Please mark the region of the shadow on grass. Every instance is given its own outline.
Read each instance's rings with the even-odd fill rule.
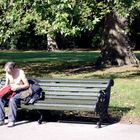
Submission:
[[[44,77],[44,75],[51,73],[63,73],[61,72],[68,74],[78,74],[86,72],[90,72],[97,71],[93,68],[95,67],[91,65],[83,65],[80,63],[76,63],[76,62],[72,64],[71,64],[67,62],[63,63],[60,63],[52,65],[38,64],[39,65],[26,66],[25,68],[29,76],[34,75],[32,76],[39,77]]]
[[[113,79],[120,78],[128,78],[130,79],[135,77],[140,76],[140,70],[138,69],[134,71],[120,71],[104,73],[106,69],[100,69],[100,70],[99,74],[94,73],[98,71],[93,64],[88,65],[79,63],[80,64],[76,63],[71,64],[69,63],[61,63],[57,64],[51,65],[40,64],[29,66],[28,66],[25,68],[29,76],[42,77],[46,76],[44,75],[49,75],[50,73],[54,73],[58,74],[61,73],[65,73],[67,75],[84,74],[85,74],[85,78],[93,78],[91,77],[100,78],[109,78]],[[86,73],[94,72],[93,73],[93,75],[86,76]]]
[[[120,107],[110,106],[109,109],[109,115],[112,123],[116,123],[122,120],[123,115],[124,116],[130,111],[134,109],[134,107]]]
[[[86,113],[74,111],[71,112],[71,111],[64,112],[66,111],[53,111],[43,110],[39,110],[43,116],[43,122],[56,122],[67,123],[84,124],[97,124],[97,123],[99,119],[96,115],[96,117],[93,116],[93,113],[89,112],[90,113]],[[18,121],[28,120],[29,122],[38,121],[38,120],[40,117],[40,115],[38,111],[36,110],[28,110],[20,109],[22,110],[18,111],[17,120]]]
[[[89,124],[96,124],[98,122],[99,118],[99,116],[94,116],[96,115],[92,112],[88,112],[70,111],[56,111],[40,110],[40,111],[43,115],[43,121],[48,122],[55,122],[68,123],[72,123]],[[103,120],[103,125],[109,125],[120,122],[123,116],[127,114],[129,111],[135,109],[132,107],[133,108],[127,107],[115,107],[111,106],[110,108],[109,106],[109,118]],[[36,121],[40,118],[40,115],[38,111],[36,110],[31,110],[19,109],[18,112],[17,121],[28,120],[29,122]]]

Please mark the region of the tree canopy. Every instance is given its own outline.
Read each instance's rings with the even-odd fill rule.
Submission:
[[[81,33],[88,31],[93,31],[96,25],[100,23],[111,10],[114,9],[124,16],[129,18],[129,22],[132,22],[135,16],[139,13],[140,5],[139,0],[33,0],[35,1],[29,0],[0,0],[0,41],[1,47],[12,48],[12,49],[16,48],[19,41],[23,42],[26,40],[22,40],[23,34],[26,33],[26,35],[31,32],[36,36],[40,36],[44,37],[48,34],[53,37],[58,33],[65,36],[72,36],[76,37],[81,35]],[[125,31],[127,32],[130,30],[126,27]]]

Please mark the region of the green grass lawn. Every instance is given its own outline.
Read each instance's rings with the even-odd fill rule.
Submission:
[[[75,68],[75,69],[81,67],[89,66],[93,66],[95,62],[99,55],[99,53],[97,52],[71,52],[54,52],[56,53],[39,51],[35,52],[33,51],[29,51],[27,52],[0,52],[0,61],[1,67],[8,61],[13,61],[17,62],[19,66],[25,68],[26,72],[30,75],[32,76],[33,75],[36,77],[42,77],[51,75],[49,74],[52,73],[60,73],[65,72],[68,70]]]
[[[114,86],[112,88],[110,104],[109,109],[109,114],[113,117],[121,120],[126,122],[135,123],[140,123],[140,90],[139,86],[140,80],[140,67],[132,66],[116,67],[99,70],[95,70],[94,68],[94,64],[97,59],[99,55],[99,52],[93,51],[77,51],[79,52],[69,51],[51,52],[39,51],[35,52],[35,51],[22,52],[18,51],[20,52],[0,52],[0,64],[1,68],[0,72],[0,76],[4,75],[4,72],[2,71],[2,67],[5,62],[10,61],[16,61],[20,67],[24,69],[28,76],[45,78],[49,77],[54,78],[67,78],[82,79],[89,78],[87,79],[96,78],[113,78],[115,82]],[[140,58],[140,52],[135,52],[136,55],[139,60]]]

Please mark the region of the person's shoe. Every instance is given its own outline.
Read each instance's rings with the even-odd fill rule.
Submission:
[[[7,124],[8,127],[12,127],[16,124],[13,122],[8,122],[8,126]]]
[[[5,124],[4,121],[0,121],[0,126],[1,126]]]

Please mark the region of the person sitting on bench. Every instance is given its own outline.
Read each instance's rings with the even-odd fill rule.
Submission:
[[[25,74],[23,70],[19,68],[16,67],[16,63],[14,62],[7,62],[4,67],[4,69],[6,73],[6,80],[5,84],[0,90],[0,95],[5,92],[7,90],[8,90],[10,94],[12,91],[11,97],[10,95],[6,96],[3,94],[3,96],[0,96],[0,125],[4,125],[5,114],[4,111],[4,107],[8,102],[9,107],[8,120],[8,127],[11,127],[15,125],[16,118],[17,112],[17,108],[19,101],[20,103],[20,98],[21,94],[20,92],[24,90],[29,88],[29,84]]]

